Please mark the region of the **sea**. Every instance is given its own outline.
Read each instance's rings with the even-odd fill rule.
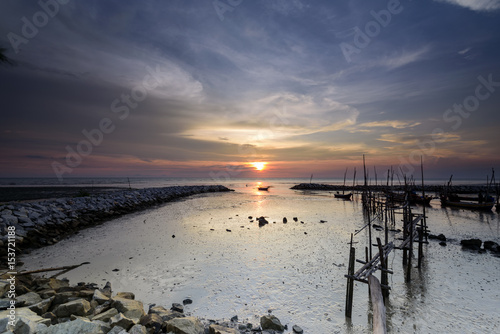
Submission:
[[[30,270],[91,262],[63,275],[74,284],[80,282],[111,283],[114,291],[131,291],[147,306],[154,304],[169,307],[188,298],[194,302],[185,306],[185,312],[202,318],[227,321],[234,316],[258,326],[261,315],[272,313],[291,329],[293,325],[299,325],[307,333],[323,334],[340,333],[371,333],[372,311],[367,284],[355,283],[352,318],[345,318],[346,278],[351,234],[365,226],[360,194],[354,194],[352,201],[336,199],[333,192],[291,190],[292,185],[311,182],[309,177],[301,179],[232,179],[221,182],[208,179],[148,178],[121,178],[69,179],[62,185],[55,179],[0,179],[0,186],[112,186],[138,188],[221,183],[235,192],[200,194],[120,217],[80,232],[57,243],[22,256],[23,270]],[[500,333],[500,257],[488,252],[467,251],[461,248],[460,240],[473,238],[500,243],[500,218],[497,212],[479,212],[441,207],[438,199],[434,199],[425,211],[430,232],[447,236],[446,246],[431,239],[423,248],[424,256],[421,268],[411,268],[411,282],[406,282],[401,250],[391,251],[389,258],[389,269],[394,273],[389,276],[390,294],[386,304],[388,333]],[[364,259],[364,248],[369,245],[367,229],[354,236],[357,259]],[[401,215],[397,215],[394,230],[388,238],[396,243],[401,242]],[[312,179],[316,183],[343,184],[343,179]],[[265,216],[269,224],[259,228],[256,217]],[[485,184],[480,180],[463,180],[454,184]],[[426,184],[444,184],[447,180],[426,180]],[[423,206],[414,206],[413,213],[423,212]],[[258,186],[271,186],[268,191],[259,191]],[[373,230],[373,237],[383,237],[383,233]]]

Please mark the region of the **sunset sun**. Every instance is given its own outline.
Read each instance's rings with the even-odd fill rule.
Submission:
[[[261,170],[265,169],[267,163],[265,162],[254,162],[250,164],[258,171],[263,171]]]

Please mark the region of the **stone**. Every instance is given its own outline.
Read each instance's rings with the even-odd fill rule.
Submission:
[[[263,330],[269,329],[273,330],[282,331],[284,330],[284,326],[283,326],[278,318],[273,315],[271,315],[261,316],[260,323]]]
[[[259,217],[259,219],[258,217],[259,227],[261,227],[269,223],[268,222],[264,217]]]
[[[436,235],[438,236],[431,234],[429,234],[428,237],[429,239],[433,239],[441,241],[447,241],[446,237],[442,234]]]
[[[155,332],[159,332],[162,327],[164,321],[160,315],[153,313],[141,317],[140,322],[140,324],[148,328],[153,328]]]
[[[16,321],[15,326],[9,326],[8,323],[10,320],[9,315],[10,311],[6,310],[0,312],[0,333],[4,333],[9,329],[16,334],[30,334],[35,333],[37,329],[39,324],[50,325],[50,319],[45,319],[39,316],[35,313],[27,308],[16,308]]]
[[[78,318],[73,321],[69,321],[50,326],[48,328],[38,331],[37,334],[93,334],[105,334],[106,332],[105,327],[101,324],[97,322],[93,322],[87,319],[83,318]]]
[[[136,325],[135,325],[130,329],[128,333],[131,334],[147,334],[147,328],[139,324],[138,324]]]
[[[187,298],[183,300],[183,305],[188,305],[193,303],[193,300],[189,298]]]
[[[200,320],[194,317],[185,317],[183,318],[175,318],[171,320],[167,321],[166,326],[167,324],[167,332],[171,331],[177,334],[204,334],[204,329],[203,325]]]
[[[6,280],[0,280],[0,297],[4,296],[4,295],[8,290],[9,292],[10,286],[10,282]]]
[[[54,296],[54,300],[53,303],[57,305],[66,303],[70,301],[80,299],[79,297],[78,299],[78,292],[74,291],[65,291],[67,292],[62,292],[58,293]]]
[[[43,300],[42,299],[37,293],[33,292],[28,292],[28,293],[21,295],[16,298],[16,302],[20,303],[24,303],[25,306],[30,306],[41,302]]]
[[[186,317],[181,313],[165,309],[164,307],[160,306],[154,306],[156,307],[152,307],[149,311],[150,314],[157,314],[162,318],[164,322],[172,319],[182,317]]]
[[[127,334],[127,331],[123,328],[119,326],[115,326],[117,327],[113,327],[107,334]]]
[[[443,246],[447,246],[447,243],[445,241],[441,241],[440,243],[439,241],[439,245],[445,247]]]
[[[173,303],[172,306],[171,310],[175,312],[184,313],[184,306],[178,303]]]
[[[302,334],[303,334],[303,329],[297,325],[295,325],[292,327],[293,333]]]
[[[287,223],[287,219],[285,216],[283,219],[283,224],[286,224]]]
[[[91,319],[92,321],[97,320],[107,322],[113,317],[119,314],[119,312],[114,308],[110,308],[110,309],[106,311],[96,315],[92,316]]]
[[[54,297],[53,297],[42,300],[41,302],[29,306],[29,309],[34,312],[41,316],[43,314],[47,312],[51,305],[53,300],[54,300]]]
[[[135,298],[135,294],[131,292],[118,292],[116,296],[116,297],[121,298],[129,299],[134,300]]]
[[[48,312],[44,313],[41,317],[46,319],[50,319],[52,324],[57,324],[57,317],[54,313],[50,312]]]
[[[120,312],[124,314],[125,316],[134,320],[134,322],[138,323],[140,319],[145,313],[143,303],[139,301],[133,300],[117,297],[113,298],[112,307],[116,308]]]
[[[32,221],[30,218],[26,217],[18,217],[18,223],[20,224],[24,227],[32,227],[36,226]]]
[[[134,321],[131,319],[125,316],[121,313],[119,313],[111,318],[110,321],[111,327],[119,326],[125,329],[126,330],[130,329],[134,324]]]
[[[104,294],[98,289],[97,288],[94,292],[92,299],[96,301],[100,304],[106,303],[105,302],[110,300],[110,298]]]
[[[56,292],[62,289],[62,288],[66,288],[69,287],[69,281],[67,280],[61,280],[53,278],[51,278],[48,283],[50,289],[57,291]]]
[[[494,252],[499,252],[500,250],[500,245],[497,243],[493,241],[485,241],[484,244],[484,249]]]
[[[476,250],[480,250],[482,242],[480,239],[467,239],[461,241],[461,244],[464,249]]]
[[[212,334],[238,334],[241,333],[237,330],[233,328],[230,328],[217,325],[213,324],[212,323],[209,327],[209,333]]]
[[[42,299],[46,299],[52,297],[56,295],[56,292],[57,291],[49,289],[51,290],[44,290],[36,292],[41,296]]]
[[[10,226],[14,225],[18,223],[18,219],[17,217],[10,214],[4,214],[6,215],[1,215],[1,219],[2,218],[4,223],[5,223],[9,226]]]
[[[108,281],[103,289],[100,289],[100,293],[101,292],[106,296],[110,298],[111,298],[112,291],[111,287],[111,283],[109,282]]]
[[[0,310],[4,310],[8,308],[11,304],[10,301],[12,300],[8,298],[3,298],[5,299],[0,299]]]
[[[87,315],[91,310],[90,304],[87,300],[83,299],[79,299],[77,300],[71,301],[57,306],[54,311],[55,315],[59,317],[68,317],[72,315],[83,316]]]

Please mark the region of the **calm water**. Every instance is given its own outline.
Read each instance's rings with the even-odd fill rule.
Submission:
[[[331,192],[306,192],[289,190],[290,186],[303,180],[268,180],[263,183],[275,186],[268,192],[258,192],[253,180],[237,180],[227,184],[237,192],[201,195],[116,219],[100,226],[88,229],[53,246],[38,250],[23,257],[26,270],[85,262],[92,263],[66,274],[73,283],[81,281],[103,283],[111,281],[114,291],[133,291],[141,301],[167,306],[190,296],[195,302],[186,309],[196,316],[218,319],[228,319],[235,315],[257,325],[260,316],[270,311],[291,327],[297,323],[308,333],[370,333],[371,311],[367,299],[367,287],[361,283],[356,285],[352,321],[345,321],[344,312],[349,233],[364,225],[359,198],[348,202],[334,199]],[[400,250],[392,253],[388,263],[394,272],[389,278],[392,289],[388,306],[388,329],[394,333],[500,333],[498,310],[500,306],[500,259],[488,253],[483,254],[461,251],[460,239],[475,237],[500,243],[500,221],[497,213],[481,213],[441,208],[436,199],[427,212],[429,228],[433,234],[444,233],[450,240],[445,248],[432,241],[424,247],[426,257],[422,270],[414,269],[410,286],[405,283]],[[266,216],[270,224],[261,228],[247,217]],[[358,255],[367,243],[365,232],[356,236]],[[288,223],[283,225],[282,218],[288,217]]]

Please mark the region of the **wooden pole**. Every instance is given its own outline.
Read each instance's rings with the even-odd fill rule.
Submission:
[[[349,261],[348,274],[349,276],[347,280],[346,299],[346,306],[345,315],[347,318],[351,318],[352,316],[353,299],[354,279],[351,277],[354,275],[355,257],[355,249],[352,245],[352,240],[353,236],[351,233],[351,244],[350,248]]]
[[[368,278],[369,285],[373,311],[373,334],[386,334],[386,315],[385,306],[383,300],[382,289],[379,280],[375,276],[371,275]]]
[[[408,263],[406,277],[406,281],[409,282],[411,281],[412,258],[413,256],[413,241],[414,235],[412,218],[411,209],[409,211],[409,240]]]
[[[418,230],[419,236],[418,256],[418,266],[416,266],[420,269],[421,267],[423,255],[423,236],[424,234],[423,229],[421,226]]]
[[[78,268],[79,267],[83,265],[90,264],[90,262],[84,262],[82,263],[77,265],[65,266],[61,267],[57,267],[42,269],[34,270],[30,271],[26,271],[18,273],[18,276],[31,274],[36,273],[46,272],[51,271],[56,271],[63,270],[67,271]]]
[[[425,195],[424,177],[423,164],[423,158],[421,155],[421,168],[422,188],[422,195],[424,203],[423,208],[423,231],[425,239],[426,243],[427,241],[427,229],[426,214]]]
[[[377,238],[377,243],[379,251],[380,257],[380,264],[382,269],[381,272],[381,283],[384,287],[388,285],[388,280],[387,265],[388,263],[386,257],[385,258],[383,247],[380,238]],[[385,289],[381,292],[383,292],[384,301],[387,298],[388,294],[388,289]]]

